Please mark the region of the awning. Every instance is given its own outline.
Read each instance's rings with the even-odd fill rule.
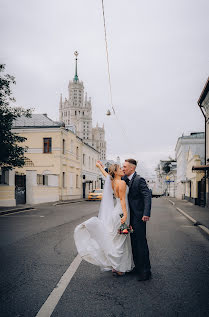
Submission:
[[[209,170],[209,164],[207,165],[193,166],[192,169],[192,171],[204,171]]]

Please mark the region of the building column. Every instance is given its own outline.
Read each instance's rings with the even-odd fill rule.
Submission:
[[[29,204],[34,204],[34,193],[33,188],[37,186],[37,172],[36,170],[32,171],[34,170],[30,171],[26,171],[26,203]]]

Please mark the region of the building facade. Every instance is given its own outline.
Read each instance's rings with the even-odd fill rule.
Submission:
[[[193,170],[193,166],[194,167],[201,165],[201,159],[199,155],[193,155],[192,151],[190,150],[188,151],[187,162],[186,176],[185,189],[185,199],[191,202],[196,205],[201,205],[201,186],[202,180],[204,176],[204,172],[198,171]]]
[[[188,135],[179,137],[175,148],[175,152],[177,164],[177,177],[176,181],[177,185],[176,192],[176,198],[180,199],[184,199],[185,198],[186,190],[186,184],[187,180],[186,176],[187,168],[187,161],[189,149],[191,151],[193,155],[199,155],[201,162],[204,162],[204,139],[205,137],[204,132],[195,132]]]
[[[94,189],[102,187],[100,185],[99,179],[101,176],[101,174],[99,170],[96,166],[96,161],[99,160],[99,155],[100,153],[88,144],[84,143],[83,142],[82,149],[82,182],[83,190],[82,192],[83,198],[87,198],[89,193],[90,192]]]
[[[1,182],[0,205],[5,206],[13,206],[17,204],[25,204],[23,203],[33,204],[56,201],[77,199],[83,197],[83,183],[87,182],[91,185],[89,190],[95,189],[99,183],[99,171],[96,167],[96,161],[99,157],[99,152],[89,145],[84,143],[76,134],[64,127],[63,123],[56,122],[48,118],[46,114],[33,114],[31,118],[21,117],[17,119],[14,123],[12,131],[21,135],[27,138],[23,145],[29,147],[25,155],[25,165],[21,168],[16,168],[11,171],[5,171],[1,170],[0,177]]]
[[[201,191],[201,200],[202,206],[204,206],[209,207],[209,78],[208,78],[199,98],[197,103],[204,117],[205,125],[205,138],[204,142],[205,146],[204,150],[205,154],[205,158],[204,162],[205,163],[201,162],[201,165],[193,167],[193,171],[202,172],[204,173],[204,177],[202,178]]]

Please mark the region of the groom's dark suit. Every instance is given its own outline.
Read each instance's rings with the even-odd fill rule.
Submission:
[[[126,182],[129,187],[129,191],[128,198],[130,210],[130,223],[132,226],[134,231],[131,235],[131,241],[132,245],[133,257],[136,269],[139,274],[149,272],[151,268],[150,264],[149,255],[149,251],[146,236],[146,223],[142,219],[143,216],[150,216],[151,206],[151,192],[147,186],[146,181],[135,172],[131,180],[131,182],[126,175],[122,179]]]

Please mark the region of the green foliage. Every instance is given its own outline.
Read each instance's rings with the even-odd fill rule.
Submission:
[[[22,167],[24,164],[24,154],[27,150],[27,147],[23,147],[18,144],[25,142],[26,139],[11,131],[13,122],[14,120],[23,115],[27,117],[31,117],[31,109],[24,109],[20,107],[11,107],[10,104],[15,102],[15,100],[12,96],[11,85],[16,83],[14,77],[8,74],[4,74],[5,69],[5,65],[0,64],[0,167],[4,167],[8,169],[12,169],[14,167]]]

